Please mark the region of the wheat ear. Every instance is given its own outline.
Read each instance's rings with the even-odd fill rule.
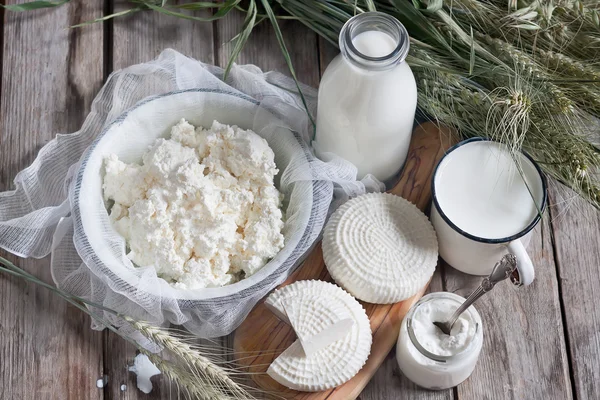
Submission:
[[[208,381],[223,394],[230,393],[238,398],[251,399],[255,399],[245,388],[231,379],[227,374],[226,370],[212,362],[205,356],[185,342],[161,329],[140,321],[125,317],[125,319],[133,328],[158,345],[162,346],[168,350],[189,366],[192,371]]]
[[[579,61],[560,53],[536,48],[536,54],[540,62],[544,64],[548,69],[554,71],[558,74],[572,78],[578,78],[583,80],[596,81],[600,81],[600,71],[596,68],[586,65]]]
[[[204,381],[198,379],[192,374],[184,370],[156,355],[143,349],[139,349],[141,353],[146,355],[149,359],[168,379],[176,384],[179,390],[183,392],[189,399],[214,400],[228,400],[232,398],[216,390],[210,384],[204,384]]]

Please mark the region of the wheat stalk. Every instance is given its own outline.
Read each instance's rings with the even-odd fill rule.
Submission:
[[[569,78],[578,78],[585,81],[600,81],[600,70],[592,66],[586,64],[560,53],[540,49],[536,49],[536,55],[539,61],[544,64],[547,68],[553,72]]]
[[[123,318],[135,329],[156,344],[167,349],[190,367],[194,374],[199,376],[210,383],[211,387],[218,391],[223,395],[229,393],[239,398],[250,399],[254,398],[245,388],[231,379],[225,369],[216,365],[210,360],[190,345],[176,336],[168,333],[161,329],[146,323],[124,316]]]
[[[140,352],[146,355],[153,364],[172,382],[176,384],[177,388],[185,394],[188,398],[206,400],[228,400],[232,397],[225,395],[210,385],[206,385],[202,380],[198,380],[196,376],[182,369],[151,352],[141,349]],[[238,399],[246,399],[244,396]]]
[[[522,78],[536,80],[536,86],[545,86],[542,92],[547,95],[551,108],[551,112],[565,114],[573,112],[574,102],[566,95],[562,89],[550,81],[551,77],[547,70],[538,65],[527,53],[502,40],[477,32],[475,37],[490,48],[491,52],[509,67],[512,67],[511,71],[518,71]]]
[[[277,16],[299,20],[335,46],[342,25],[355,14],[375,9],[396,17],[404,24],[413,40],[411,51],[407,60],[413,69],[419,85],[419,106],[421,110],[447,124],[457,127],[463,136],[484,135],[503,141],[512,149],[523,148],[530,151],[546,173],[563,181],[599,208],[598,193],[600,160],[597,147],[581,132],[588,130],[586,123],[600,116],[600,52],[600,5],[597,1],[575,0],[488,0],[415,0],[411,2],[404,0],[260,0],[265,15],[257,13],[256,0],[250,0],[246,20],[239,35],[235,37],[230,64],[239,54],[257,19],[269,19],[274,26],[276,35],[293,76],[290,57],[277,24]],[[179,12],[185,7],[191,9],[214,8],[216,3],[175,4],[171,1],[135,0],[129,13],[147,9],[182,18],[201,19]],[[237,5],[236,0],[224,0],[213,19],[220,18]],[[14,11],[22,11],[32,7],[26,4],[5,6]],[[102,20],[121,16],[122,13],[105,16]]]
[[[507,88],[490,92],[480,89],[470,88],[455,75],[427,69],[414,68],[420,89],[419,96],[419,106],[431,116],[456,128],[467,136],[487,136],[512,144],[512,150],[526,149],[544,167],[551,176],[562,182],[568,182],[571,187],[598,207],[600,203],[600,194],[597,184],[589,172],[600,162],[597,150],[584,138],[571,131],[561,131],[566,127],[583,130],[590,123],[586,119],[579,120],[577,116],[570,116],[572,122],[560,124],[552,123],[552,119],[538,117],[542,112],[542,107],[533,107],[531,99],[522,92]]]
[[[5,258],[0,257],[0,271],[27,280],[50,290],[90,316],[99,323],[137,347],[140,352],[147,355],[152,362],[171,380],[192,398],[196,398],[212,400],[236,400],[240,399],[249,400],[256,399],[244,387],[231,379],[225,369],[215,364],[197,350],[193,348],[185,341],[194,339],[171,335],[168,331],[134,319],[91,301],[65,292],[40,280],[33,275],[20,268]],[[156,354],[149,352],[128,336],[126,336],[98,313],[94,312],[91,308],[95,308],[119,317],[128,323],[146,338],[156,344],[167,349],[181,361],[185,369],[172,364]]]

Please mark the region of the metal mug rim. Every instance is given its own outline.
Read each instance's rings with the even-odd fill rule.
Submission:
[[[538,173],[541,179],[543,196],[540,211],[536,216],[524,229],[513,235],[502,238],[484,238],[469,233],[465,231],[452,222],[442,209],[438,201],[435,188],[435,179],[440,166],[446,157],[459,148],[470,143],[484,141],[497,143],[501,142],[482,137],[473,137],[460,142],[448,149],[436,166],[432,175],[431,185],[432,201],[437,211],[443,220],[455,231],[467,238],[481,243],[496,244],[511,242],[524,236],[532,230],[537,225],[546,209],[548,201],[547,186],[547,180],[545,175],[539,166],[527,152],[520,151],[532,164]]]

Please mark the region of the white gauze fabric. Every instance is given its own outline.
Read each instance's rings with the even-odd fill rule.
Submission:
[[[293,81],[279,73],[262,71],[253,65],[235,66],[224,83],[222,69],[193,60],[171,49],[164,51],[156,60],[114,72],[93,102],[91,111],[80,130],[71,134],[60,134],[43,148],[32,165],[19,173],[15,179],[16,190],[0,193],[0,247],[19,256],[40,258],[52,253],[51,264],[53,278],[59,288],[136,319],[162,325],[170,323],[183,325],[191,332],[201,337],[216,337],[230,333],[239,325],[258,301],[288,277],[317,239],[332,208],[346,199],[370,191],[381,191],[382,185],[371,177],[356,181],[357,169],[344,160],[328,155],[327,163],[315,158],[309,145],[313,130]],[[194,290],[176,290],[157,275],[152,267],[135,267],[127,257],[125,240],[112,228],[101,193],[101,158],[106,151],[115,152],[127,162],[136,161],[157,136],[167,136],[168,128],[183,116],[193,123],[205,125],[216,119],[223,123],[238,123],[242,128],[251,129],[266,139],[275,152],[279,173],[275,183],[284,195],[285,246],[277,256],[253,276],[226,287]],[[312,113],[316,110],[316,90],[303,85],[302,89]],[[92,309],[117,326],[124,324],[110,313]],[[96,330],[104,327],[100,324],[92,324]]]

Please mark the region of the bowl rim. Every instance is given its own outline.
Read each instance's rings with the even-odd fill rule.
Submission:
[[[82,182],[87,164],[94,151],[106,134],[122,122],[134,111],[148,103],[167,97],[188,93],[213,93],[233,96],[249,102],[256,106],[260,106],[260,102],[249,96],[239,92],[218,89],[204,88],[193,88],[173,91],[147,97],[127,109],[106,126],[93,141],[84,152],[79,162],[78,171],[73,184],[73,198],[72,212],[74,228],[80,228],[84,233],[78,243],[74,240],[74,245],[79,255],[81,246],[92,249],[91,256],[96,264],[103,266],[102,274],[112,282],[121,282],[125,285],[140,290],[127,280],[120,276],[107,266],[94,250],[86,234],[81,215],[80,201]],[[278,269],[275,269],[262,280],[228,294],[219,294],[200,298],[180,297],[174,298],[182,308],[182,303],[190,304],[210,300],[222,299],[239,295],[267,279]],[[299,142],[299,145],[306,154],[306,147],[297,134],[290,128],[289,130]],[[290,255],[294,254],[304,237],[307,227],[304,232],[291,250]],[[306,218],[307,223],[312,218],[315,211],[312,205]],[[306,182],[311,184],[312,190],[311,200],[314,206],[315,188],[314,182]],[[161,296],[157,292],[143,290],[143,292],[151,296]],[[189,291],[222,289],[223,287],[217,288],[208,288],[190,289]],[[104,284],[109,284],[110,290],[115,289],[99,275]],[[231,287],[240,282],[237,282],[224,287]],[[184,290],[171,287],[175,291]],[[94,275],[98,276],[95,271],[90,271]],[[269,264],[277,255],[265,265]],[[304,184],[305,182],[295,182]]]

